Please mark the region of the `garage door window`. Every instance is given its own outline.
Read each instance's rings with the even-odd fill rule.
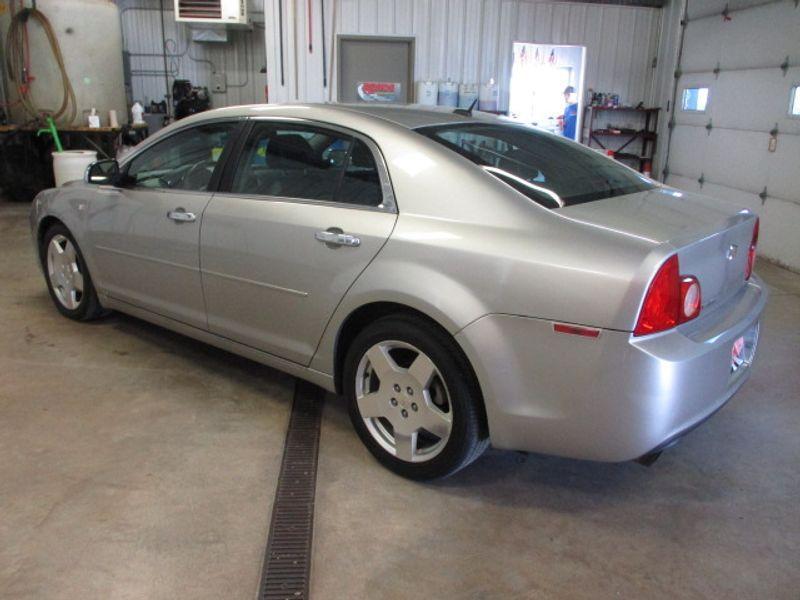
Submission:
[[[794,85],[791,91],[790,98],[790,115],[796,117],[800,117],[800,85]]]
[[[706,109],[709,92],[709,88],[705,87],[696,87],[692,88],[685,88],[682,97],[682,110],[690,112],[704,112]]]

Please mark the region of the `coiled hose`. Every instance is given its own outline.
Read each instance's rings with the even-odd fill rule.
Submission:
[[[77,115],[77,104],[75,94],[67,72],[60,46],[50,22],[42,12],[35,8],[23,8],[13,15],[6,40],[7,67],[10,80],[16,84],[20,103],[28,114],[35,119],[50,116],[56,121],[65,125],[72,125]],[[38,106],[32,96],[26,56],[27,44],[25,26],[30,19],[38,21],[46,36],[60,72],[63,92],[61,105],[55,110]]]

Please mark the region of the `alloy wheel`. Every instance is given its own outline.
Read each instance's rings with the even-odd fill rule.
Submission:
[[[47,248],[47,273],[55,296],[62,305],[69,310],[76,310],[79,306],[83,297],[84,289],[84,279],[79,267],[77,253],[74,245],[68,238],[60,234],[56,234],[50,241]]]
[[[389,453],[402,460],[409,462],[425,462],[437,456],[446,445],[452,430],[453,410],[448,391],[441,373],[431,359],[423,352],[411,344],[396,340],[390,340],[373,344],[362,357],[356,371],[355,393],[358,410],[371,436]]]

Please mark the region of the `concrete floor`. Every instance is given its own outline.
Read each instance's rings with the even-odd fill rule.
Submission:
[[[800,580],[800,277],[761,261],[757,269],[773,290],[764,325],[760,361],[749,384],[728,406],[648,469],[632,463],[611,465],[491,451],[469,469],[443,482],[423,485],[399,479],[377,465],[352,432],[342,400],[328,396],[324,412],[316,510],[312,595],[316,598],[799,598]],[[60,316],[51,305],[29,241],[25,206],[0,203],[0,514],[0,598],[253,598],[256,592],[293,385],[290,377],[119,314],[92,324],[76,324]]]

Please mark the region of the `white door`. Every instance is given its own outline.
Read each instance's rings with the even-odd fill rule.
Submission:
[[[721,17],[718,3],[690,2],[675,104],[674,126],[670,143],[665,181],[670,185],[718,197],[732,206],[749,208],[761,216],[759,252],[800,270],[800,186],[797,181],[800,170],[800,115],[790,113],[794,88],[800,84],[800,11],[794,2],[762,2],[750,0],[737,3],[728,20]],[[780,68],[788,59],[787,68]]]

